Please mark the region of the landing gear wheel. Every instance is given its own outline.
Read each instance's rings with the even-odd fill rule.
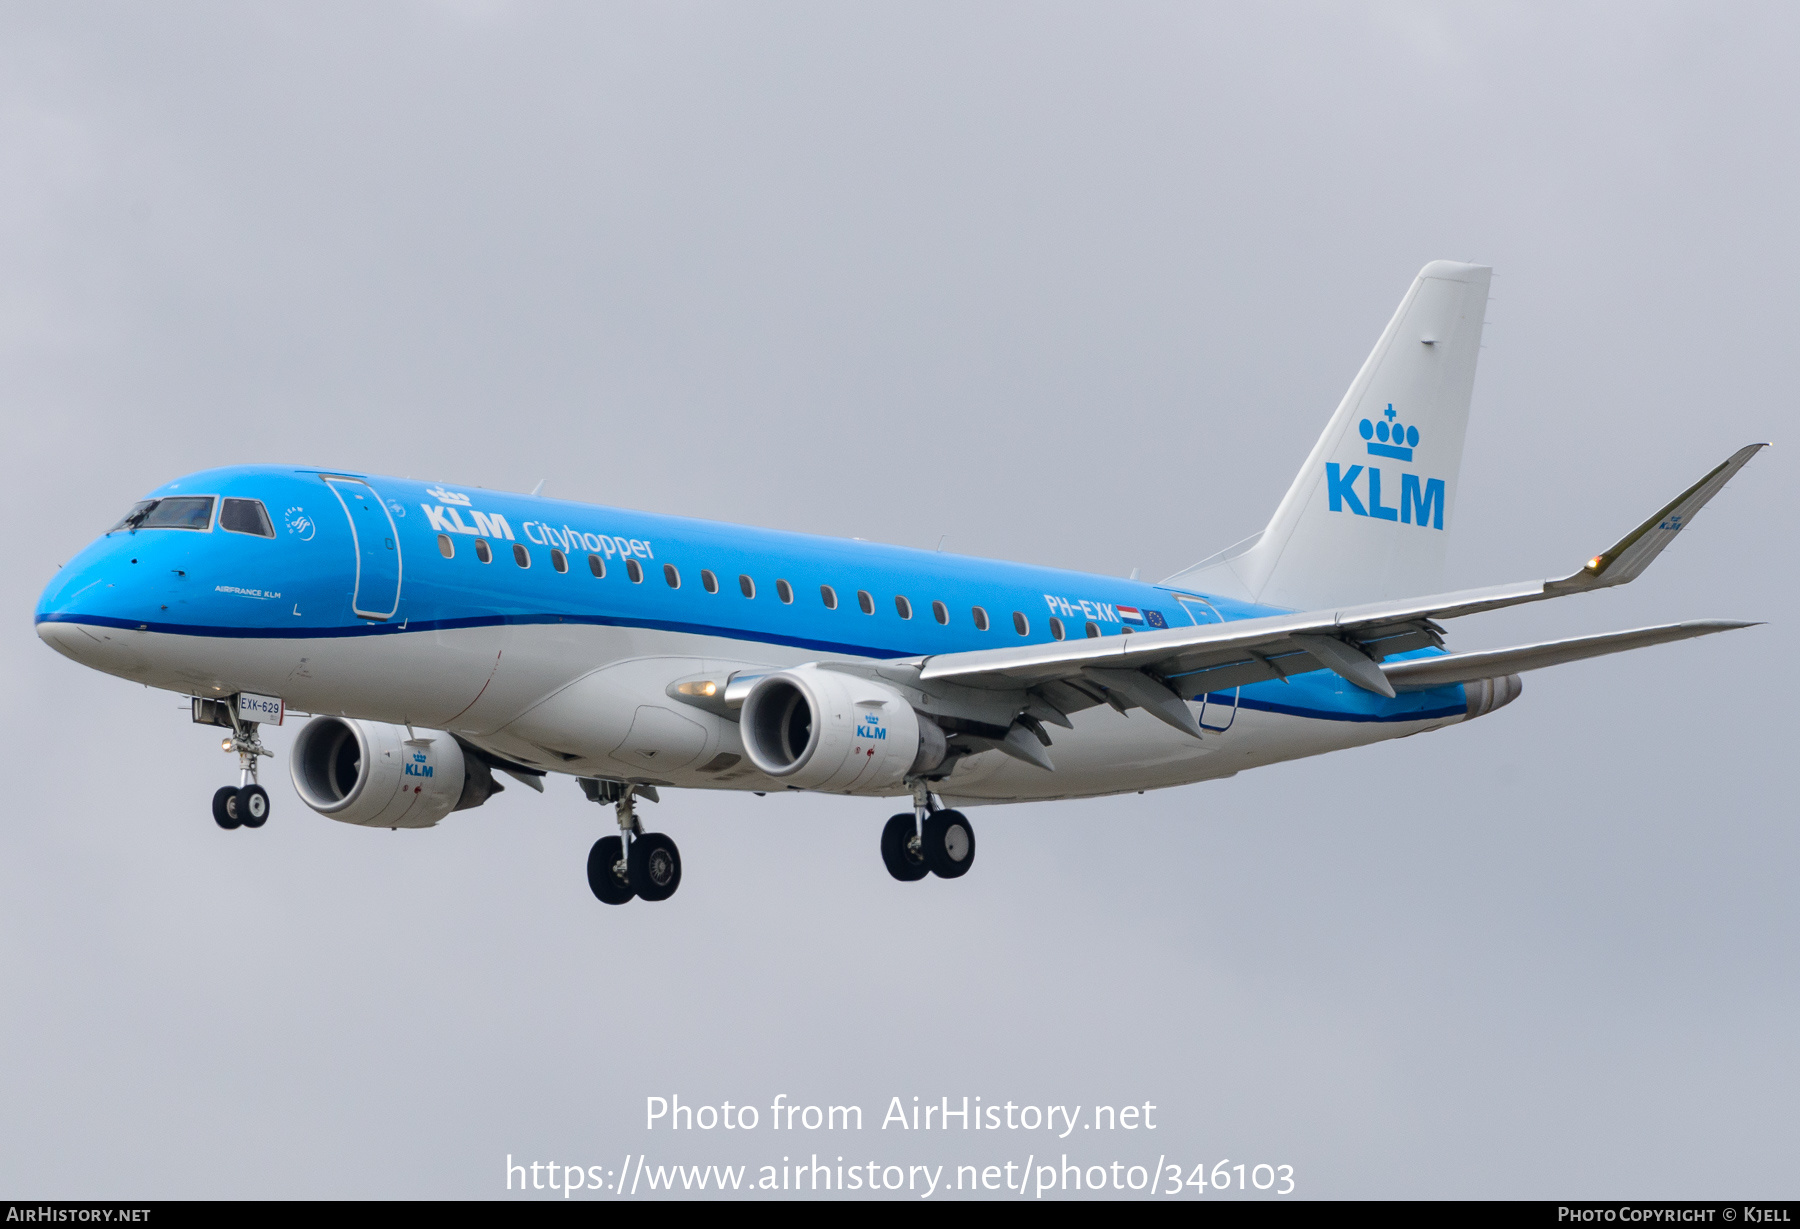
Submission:
[[[911,842],[917,831],[915,816],[909,812],[893,816],[883,829],[880,845],[883,860],[890,874],[897,880],[904,882],[918,881],[930,873],[931,868],[926,864],[922,852],[912,847]]]
[[[242,823],[237,801],[238,791],[235,787],[225,786],[215,791],[212,802],[212,811],[213,817],[220,828],[229,830],[238,828]]]
[[[621,905],[633,899],[635,893],[629,882],[619,873],[619,865],[625,858],[622,841],[618,835],[597,840],[590,851],[587,867],[588,881],[593,894],[602,902],[611,905]]]
[[[925,820],[921,836],[922,854],[931,871],[940,877],[948,879],[960,877],[971,868],[975,854],[975,841],[972,826],[963,814],[954,810],[944,810],[933,813]]]
[[[253,829],[261,827],[267,820],[270,807],[268,795],[265,789],[257,784],[251,784],[236,791],[235,809],[242,826]]]
[[[647,901],[661,901],[673,895],[680,883],[681,867],[678,849],[671,839],[661,833],[650,833],[634,838],[627,859],[630,884],[639,897]]]

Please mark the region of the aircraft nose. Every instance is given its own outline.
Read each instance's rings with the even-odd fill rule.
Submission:
[[[62,655],[91,668],[129,677],[141,676],[152,667],[141,643],[142,593],[131,573],[135,570],[129,558],[111,558],[117,552],[97,543],[62,569],[45,588],[36,607],[35,623],[39,638]]]
[[[36,629],[40,639],[61,654],[87,667],[129,677],[141,675],[149,671],[152,663],[134,640],[140,633],[107,626],[89,625],[72,621],[38,622]]]

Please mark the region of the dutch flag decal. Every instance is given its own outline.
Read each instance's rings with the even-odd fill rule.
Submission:
[[[1140,624],[1144,622],[1143,616],[1138,608],[1118,604],[1115,608],[1121,619],[1126,622]]]

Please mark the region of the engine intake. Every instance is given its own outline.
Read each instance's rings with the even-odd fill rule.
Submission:
[[[486,763],[467,755],[450,735],[426,730],[411,738],[405,727],[322,715],[307,722],[294,741],[289,770],[297,792],[309,807],[334,820],[363,826],[420,828],[432,826],[452,811],[479,805],[500,788]]]
[[[760,771],[799,788],[855,794],[890,794],[901,790],[908,775],[931,770],[943,762],[947,748],[944,733],[933,721],[917,713],[900,693],[882,684],[813,666],[802,666],[764,676],[753,685],[741,708],[740,729],[747,754]]]

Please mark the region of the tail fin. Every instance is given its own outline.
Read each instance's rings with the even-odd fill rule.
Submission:
[[[1420,272],[1267,526],[1257,535],[1170,578],[1163,584],[1296,609],[1360,604],[1440,590],[1491,273],[1487,267],[1436,260]]]

